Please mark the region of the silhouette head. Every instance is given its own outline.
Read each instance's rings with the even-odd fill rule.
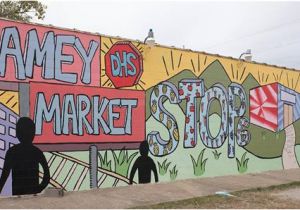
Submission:
[[[142,141],[144,142],[141,142],[139,149],[141,156],[148,156],[149,150],[149,145],[147,141]]]
[[[32,143],[33,140],[35,135],[35,124],[30,118],[26,117],[21,117],[18,121],[16,125],[16,135],[20,142],[23,143]]]

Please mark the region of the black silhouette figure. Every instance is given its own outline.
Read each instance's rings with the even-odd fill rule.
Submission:
[[[130,183],[128,184],[132,184],[135,173],[138,168],[139,183],[150,183],[151,181],[151,171],[153,171],[155,178],[155,182],[158,182],[158,176],[155,164],[153,160],[148,156],[149,150],[149,146],[147,141],[143,141],[140,145],[140,148],[139,148],[141,156],[139,157],[138,157],[133,166],[130,175]]]
[[[0,193],[9,175],[10,171],[12,171],[12,191],[13,195],[34,194],[40,193],[48,184],[50,179],[49,169],[45,158],[41,150],[40,150],[32,144],[32,142],[35,136],[35,125],[31,118],[23,117],[18,120],[16,127],[16,135],[20,142],[21,143],[12,147],[7,151],[4,165],[1,178],[0,179]],[[43,167],[44,175],[41,183],[39,183],[39,163]]]

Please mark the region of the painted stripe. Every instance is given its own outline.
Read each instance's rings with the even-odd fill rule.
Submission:
[[[54,155],[52,155],[49,160],[48,163],[48,167],[50,168],[51,167],[53,163],[56,158],[56,156]]]
[[[52,179],[56,180],[63,168],[67,160],[66,159],[62,159],[62,160],[57,168],[54,173],[52,177]]]
[[[71,168],[68,173],[62,184],[63,187],[65,188],[69,182],[71,178],[74,173],[74,172],[76,169],[78,165],[78,164],[74,162],[71,167]]]
[[[105,180],[107,176],[107,174],[102,174],[102,175],[98,181],[98,188],[100,188],[100,187],[103,183]]]
[[[81,185],[89,170],[90,169],[85,167],[76,183],[73,190],[76,191],[78,191],[80,189]]]
[[[251,123],[267,129],[274,131],[276,131],[276,129],[277,125],[264,120],[265,119],[254,115],[250,115],[250,121]]]

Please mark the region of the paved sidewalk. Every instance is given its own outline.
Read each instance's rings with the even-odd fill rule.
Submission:
[[[225,190],[230,192],[243,190],[253,188],[284,184],[296,181],[300,181],[300,169],[289,169],[291,170],[271,171],[262,173],[228,176],[182,180],[172,182],[164,183],[141,185],[128,186],[124,187],[100,189],[94,190],[75,192],[67,192],[64,197],[46,197],[42,195],[17,198],[17,197],[0,199],[0,208],[131,208],[133,207],[159,203],[209,195],[213,195],[216,191]]]

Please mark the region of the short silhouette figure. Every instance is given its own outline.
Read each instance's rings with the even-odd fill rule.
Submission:
[[[138,170],[139,182],[140,183],[150,183],[151,181],[151,171],[153,171],[155,178],[155,182],[158,182],[158,176],[155,164],[153,160],[148,156],[149,150],[149,146],[147,141],[143,141],[140,145],[140,148],[139,148],[141,156],[139,157],[138,157],[133,166],[130,175],[130,183],[128,184],[132,184],[133,180],[136,170]]]
[[[35,125],[31,118],[23,117],[18,120],[16,127],[16,135],[20,142],[21,143],[12,147],[7,151],[4,165],[1,178],[0,179],[0,193],[9,175],[10,171],[12,172],[12,195],[36,194],[41,192],[49,183],[50,177],[49,170],[46,159],[41,150],[34,146],[32,143],[35,136]],[[39,183],[39,164],[41,164],[44,173],[43,178],[41,183]]]

